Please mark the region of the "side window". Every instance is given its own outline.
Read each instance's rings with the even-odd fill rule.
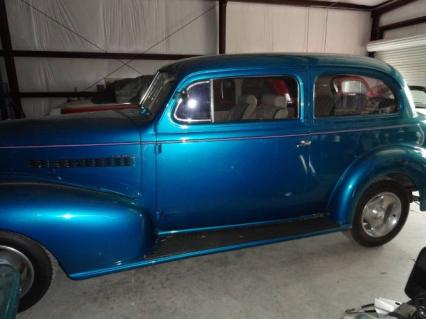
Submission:
[[[175,118],[180,121],[189,122],[187,123],[196,122],[210,122],[211,120],[210,86],[210,81],[205,81],[201,82],[198,82],[189,86],[183,94],[175,110]]]
[[[299,104],[298,83],[294,78],[286,76],[278,77],[255,77],[233,78],[213,80],[214,108],[214,122],[219,123],[230,122],[253,121],[275,120],[296,119],[299,115]]]
[[[315,105],[315,117],[332,117],[351,116],[380,114],[389,114],[398,112],[398,103],[392,91],[383,81],[371,77],[355,75],[325,75],[320,77],[316,80],[315,87],[314,103]]]
[[[196,122],[210,122],[217,123],[251,121],[280,120],[296,119],[299,118],[299,91],[298,82],[293,77],[285,76],[272,77],[255,77],[233,78],[217,79],[209,81],[198,82],[191,85],[183,92],[174,113],[174,115],[177,120],[189,123]]]

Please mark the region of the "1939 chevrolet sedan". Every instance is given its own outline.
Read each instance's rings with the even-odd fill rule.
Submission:
[[[0,126],[0,262],[10,264],[21,271],[21,311],[40,300],[52,281],[52,261],[56,260],[70,278],[81,279],[184,258],[350,229],[356,241],[365,246],[382,245],[396,236],[406,222],[413,191],[419,191],[421,210],[426,210],[426,119],[416,114],[409,90],[401,76],[390,66],[370,58],[324,55],[263,54],[259,55],[229,55],[188,59],[163,67],[157,74],[137,110],[98,112],[30,120],[4,121]]]

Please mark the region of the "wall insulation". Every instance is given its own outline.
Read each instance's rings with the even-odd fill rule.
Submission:
[[[217,1],[189,0],[72,0],[6,0],[7,10],[13,48],[17,50],[35,50],[101,52],[119,52],[197,54],[215,54],[217,39]],[[122,60],[37,58],[15,58],[20,91],[60,91],[95,90],[96,83],[101,84],[105,78],[122,78],[154,73],[160,66],[171,61],[155,61],[139,60],[131,61],[127,67]],[[65,101],[65,99],[21,99],[26,116],[32,117],[45,114],[53,107]]]
[[[386,13],[382,15],[380,21],[380,25],[385,25],[419,17],[426,15],[426,0],[417,0],[402,7],[392,11]],[[400,38],[422,34],[426,34],[426,23],[425,23],[415,25],[391,30],[385,32],[384,37],[387,40]]]
[[[101,52],[120,52],[196,54],[216,54],[218,38],[218,3],[213,0],[18,0],[6,0],[12,43],[14,50],[35,50]],[[297,7],[277,5],[247,4],[229,1],[227,17],[227,49],[228,53],[269,51],[310,52],[327,52],[365,54],[365,46],[369,39],[371,23],[369,13],[361,11]],[[157,68],[170,61],[131,61],[83,59],[36,58],[15,58],[20,91],[68,91],[95,90],[96,84],[102,84],[105,78],[121,78],[153,73]],[[44,115],[53,107],[65,101],[65,99],[23,98],[22,102],[26,115],[31,117]]]
[[[265,52],[274,51],[342,53],[366,55],[366,45],[369,40],[371,29],[370,13],[361,11],[289,6],[283,5],[247,4],[232,1],[228,4],[227,23],[227,52]]]

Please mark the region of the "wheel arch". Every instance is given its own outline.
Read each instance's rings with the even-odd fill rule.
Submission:
[[[396,181],[409,191],[419,190],[421,201],[421,210],[426,210],[426,153],[423,148],[403,145],[378,149],[355,161],[343,174],[336,185],[329,200],[327,209],[338,223],[344,225],[351,225],[355,211],[357,202],[364,191],[372,184],[387,179]]]

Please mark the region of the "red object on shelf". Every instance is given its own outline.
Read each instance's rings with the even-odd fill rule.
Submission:
[[[92,112],[111,110],[133,109],[139,108],[138,107],[138,105],[129,103],[130,104],[112,104],[96,105],[73,107],[69,107],[62,109],[61,114],[65,114]]]

